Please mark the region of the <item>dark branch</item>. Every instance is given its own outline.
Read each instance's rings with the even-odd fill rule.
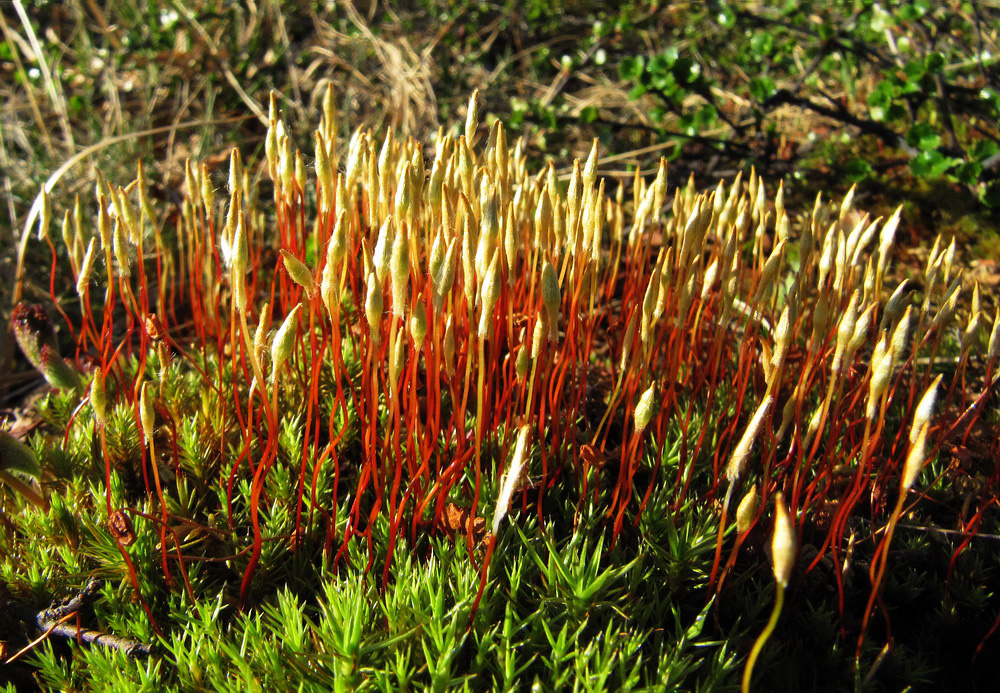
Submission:
[[[151,647],[139,641],[77,626],[70,623],[59,623],[60,620],[79,612],[92,600],[99,587],[99,581],[92,579],[77,594],[62,604],[38,611],[21,604],[9,603],[5,606],[10,612],[29,627],[35,629],[38,633],[67,638],[90,644],[99,645],[123,652],[130,657],[143,657],[151,654]]]
[[[780,89],[761,105],[766,109],[786,104],[800,107],[849,125],[856,127],[864,133],[875,135],[892,147],[902,149],[911,155],[915,153],[902,136],[890,127],[873,120],[860,118],[841,105],[834,107],[822,105],[806,97],[797,96],[786,89]]]

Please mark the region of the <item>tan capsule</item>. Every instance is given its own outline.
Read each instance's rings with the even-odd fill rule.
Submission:
[[[379,283],[384,282],[389,273],[390,269],[391,257],[395,234],[392,217],[388,217],[382,224],[379,230],[375,246],[372,253],[372,261]]]
[[[409,324],[410,333],[414,343],[414,350],[418,352],[421,350],[428,331],[428,324],[426,310],[423,300],[417,300],[411,312]]]
[[[759,507],[759,498],[756,485],[753,485],[741,500],[736,511],[736,524],[738,533],[743,534],[748,530],[756,514]]]
[[[930,423],[935,405],[939,386],[943,378],[943,374],[939,374],[923,394],[914,412],[914,416],[910,431],[909,442],[913,444],[919,431],[926,425]]]
[[[475,263],[475,255],[473,249],[473,243],[470,231],[470,226],[466,219],[463,223],[464,229],[461,252],[461,256],[463,271],[463,286],[469,308],[475,305],[477,285]]]
[[[850,342],[853,338],[858,316],[858,303],[860,299],[860,293],[856,290],[852,295],[846,311],[842,317],[838,327],[837,340],[831,370],[834,375],[839,375],[844,365],[844,357]]]
[[[405,339],[400,338],[396,340],[392,356],[390,378],[394,382],[399,373],[403,370],[405,363]],[[394,327],[389,329],[396,329]]]
[[[42,198],[42,202],[38,225],[38,240],[48,239],[52,213],[51,208],[51,201],[48,192],[43,185],[41,194]]]
[[[268,331],[270,327],[270,307],[269,303],[265,303],[259,313],[260,317],[258,324],[255,330],[253,341],[254,355],[258,360],[262,359],[265,352],[266,339]]]
[[[990,337],[988,342],[987,357],[990,361],[1000,357],[1000,308],[997,308],[994,319]]]
[[[546,321],[541,313],[536,316],[536,319],[532,334],[531,355],[532,360],[536,360],[540,354],[545,338],[547,332]]]
[[[243,277],[249,269],[249,250],[244,219],[242,213],[237,218],[232,241],[232,273],[234,277]]]
[[[413,196],[411,167],[408,162],[401,177],[401,181],[398,187],[394,201],[395,212],[397,216],[397,220],[411,222],[412,218],[411,214],[413,206]]]
[[[274,336],[271,347],[272,375],[272,383],[276,379],[280,368],[293,352],[298,323],[298,317],[302,304],[300,303],[288,314]]]
[[[113,251],[118,264],[119,273],[123,277],[127,278],[131,276],[130,259],[128,251],[128,242],[125,233],[124,225],[117,217],[114,222],[113,231]]]
[[[899,318],[901,311],[908,307],[908,301],[911,293],[910,280],[904,279],[897,287],[886,302],[882,319],[880,325],[880,329],[884,329],[889,325],[893,324]]]
[[[633,311],[627,324],[623,341],[622,354],[619,363],[619,370],[623,372],[627,369],[635,334],[637,311]]]
[[[106,421],[107,399],[105,379],[99,366],[95,368],[90,393],[90,400],[96,416],[97,420],[103,425]]]
[[[658,406],[656,399],[657,390],[655,381],[642,394],[635,408],[634,418],[635,422],[635,431],[637,435],[641,434],[649,424],[656,413]]]
[[[877,272],[879,277],[883,276],[886,269],[887,269],[896,232],[900,221],[902,209],[902,205],[900,205],[881,228],[879,242]]]
[[[507,139],[505,129],[502,122],[497,120],[497,132],[495,149],[496,155],[496,165],[502,181],[506,179],[508,173],[509,153]]]
[[[869,338],[869,332],[876,303],[871,303],[858,318],[854,326],[853,334],[848,342],[845,352],[845,359],[849,361],[855,353]]]
[[[912,488],[918,477],[926,461],[926,446],[930,425],[925,424],[915,431],[911,429],[911,440],[901,479],[901,489],[904,493]]]
[[[147,441],[151,440],[154,434],[154,424],[155,414],[151,395],[148,394],[148,389],[149,381],[142,383],[140,393],[139,404],[140,422],[143,434]]]
[[[530,364],[530,355],[529,351],[523,344],[516,355],[515,366],[516,376],[519,381],[523,381],[528,372]]]
[[[785,505],[782,495],[779,491],[775,496],[775,522],[771,546],[772,552],[773,573],[777,582],[783,587],[787,586],[794,564],[797,548],[797,542],[793,522]]]
[[[82,262],[80,268],[76,286],[76,290],[80,297],[83,297],[89,284],[95,258],[95,254],[96,238],[91,238]]]
[[[308,267],[300,260],[285,249],[281,249],[280,252],[282,256],[285,268],[287,272],[294,282],[303,288],[310,298],[314,292],[316,287],[312,273]]]
[[[448,239],[445,233],[439,229],[434,235],[427,261],[428,274],[433,281],[438,275],[445,258]]]
[[[736,482],[742,475],[753,444],[760,432],[765,417],[768,412],[773,401],[773,396],[769,394],[760,403],[738,444],[734,450],[725,472],[727,480],[732,484]]]
[[[530,425],[524,425],[519,428],[510,465],[505,472],[498,497],[492,525],[492,533],[496,534],[502,521],[509,510],[511,500],[526,467],[528,444],[530,440]]]
[[[887,389],[892,375],[894,363],[894,355],[891,345],[876,363],[873,356],[872,369],[872,374],[869,384],[869,393],[866,408],[867,419],[874,419],[877,412],[880,399]]]
[[[372,341],[377,346],[380,342],[380,334],[381,320],[383,309],[383,301],[381,285],[376,275],[373,271],[368,278],[365,305],[366,318],[369,325]]]
[[[501,292],[501,285],[499,273],[499,264],[500,252],[495,252],[492,260],[487,270],[483,280],[479,329],[479,334],[484,337],[488,334],[493,315],[493,311]]]
[[[409,243],[405,233],[397,233],[393,242],[390,271],[391,281],[391,292],[393,304],[392,309],[393,315],[403,317],[407,296],[407,290],[410,272]]]
[[[897,359],[902,358],[906,351],[906,346],[908,339],[910,326],[912,322],[912,306],[907,306],[906,310],[893,331],[890,342],[893,353]]]
[[[561,301],[561,292],[556,271],[552,264],[546,260],[543,266],[541,278],[541,293],[548,321],[549,331],[549,340],[555,342],[558,338],[558,325]]]
[[[583,176],[584,190],[592,188],[596,180],[598,160],[598,138],[593,138],[592,145],[589,155],[583,168]]]
[[[332,81],[327,82],[322,101],[323,122],[328,138],[332,139],[336,135],[337,125],[337,116],[334,90]]]
[[[447,250],[442,264],[439,269],[439,272],[434,276],[435,306],[440,309],[445,299],[451,291],[454,283],[457,264],[457,260],[458,244],[459,240],[456,236],[449,241]]]
[[[108,206],[109,202],[104,194],[101,193],[99,203],[98,228],[102,249],[106,252],[112,251],[112,238],[111,219],[108,210]]]
[[[479,123],[479,104],[480,98],[478,89],[475,89],[472,94],[469,100],[467,110],[467,116],[464,130],[466,142],[471,146],[477,131]]]

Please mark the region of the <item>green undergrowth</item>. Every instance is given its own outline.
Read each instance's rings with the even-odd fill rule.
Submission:
[[[738,690],[744,655],[765,620],[774,596],[768,559],[769,521],[751,529],[732,575],[718,595],[709,590],[719,514],[697,496],[712,483],[709,471],[693,473],[691,499],[677,507],[673,481],[656,483],[638,523],[632,511],[616,543],[602,512],[564,484],[548,493],[540,520],[534,504],[515,502],[510,522],[502,525],[478,610],[480,548],[471,557],[464,534],[423,534],[415,546],[401,537],[387,574],[383,573],[390,527],[383,513],[375,522],[369,546],[358,536],[341,556],[325,552],[322,534],[309,534],[290,551],[301,421],[292,416],[283,423],[281,460],[269,477],[261,513],[266,541],[248,610],[236,605],[249,534],[249,483],[240,479],[234,488],[232,526],[228,523],[226,494],[198,478],[219,474],[218,442],[203,434],[219,422],[213,393],[198,390],[195,372],[175,365],[163,382],[181,425],[175,445],[188,482],[169,495],[171,517],[190,519],[191,527],[174,521],[184,554],[198,552],[200,560],[186,561],[186,578],[173,562],[164,578],[155,510],[142,489],[136,416],[124,405],[109,413],[106,442],[116,464],[112,486],[113,506],[131,508],[136,538],[129,550],[142,597],[155,617],[159,633],[140,604],[105,518],[102,463],[88,404],[74,414],[74,396],[54,391],[38,404],[45,423],[31,441],[49,478],[51,510],[5,504],[16,529],[1,534],[0,576],[13,599],[42,608],[97,578],[102,584],[84,626],[153,645],[149,658],[132,658],[119,651],[50,637],[2,672],[10,686],[32,684],[48,690],[111,690]],[[848,620],[841,626],[829,560],[807,574],[813,526],[805,526],[801,560],[792,581],[785,616],[758,664],[758,690],[920,690],[951,677],[967,683],[983,675],[992,647],[967,669],[973,634],[989,628],[1000,546],[980,539],[945,574],[954,543],[933,531],[933,502],[927,515],[903,528],[884,590],[896,645],[890,656],[867,642],[856,673],[852,639],[843,639],[841,627],[854,628],[868,591],[861,550],[844,573]],[[678,468],[679,431],[668,432],[661,450],[647,450],[643,468],[649,470],[661,455],[661,480],[672,480]],[[861,537],[874,529],[861,519],[851,527]],[[884,625],[872,626],[872,643],[884,640]],[[482,495],[491,499],[497,492],[487,477]],[[320,491],[331,483],[320,474]],[[65,446],[59,438],[69,424]],[[647,489],[639,479],[637,497]]]
[[[119,690],[300,688],[304,690],[513,689],[539,685],[545,690],[622,690],[690,686],[719,690],[735,685],[738,658],[729,637],[745,636],[761,606],[748,608],[728,625],[721,625],[706,583],[715,546],[716,517],[689,504],[674,514],[665,493],[654,493],[637,529],[624,532],[613,549],[605,519],[588,501],[578,505],[571,495],[549,495],[541,524],[533,512],[515,512],[515,522],[503,526],[477,615],[472,616],[481,576],[463,535],[427,537],[414,546],[398,545],[386,581],[383,576],[389,525],[382,516],[375,522],[371,550],[359,539],[336,564],[323,550],[322,537],[308,537],[291,553],[287,543],[293,524],[288,499],[295,496],[289,465],[277,466],[267,480],[270,501],[262,511],[265,535],[276,539],[266,544],[256,582],[254,607],[242,612],[236,607],[238,579],[245,557],[231,555],[246,540],[248,484],[236,484],[233,529],[225,522],[225,495],[200,488],[178,489],[170,513],[205,524],[182,542],[182,551],[198,543],[211,558],[186,564],[190,588],[167,589],[158,558],[158,534],[151,506],[134,490],[143,482],[122,468],[112,478],[113,505],[134,507],[136,541],[129,549],[142,594],[162,631],[158,634],[135,598],[120,555],[104,520],[101,459],[89,453],[95,442],[92,427],[80,417],[72,426],[66,448],[39,434],[34,441],[43,465],[54,475],[49,513],[26,507],[17,515],[17,531],[6,536],[0,575],[17,598],[43,606],[94,576],[104,582],[94,605],[92,628],[154,644],[154,656],[135,660],[109,649],[46,641],[23,660],[43,687],[73,691],[99,684]],[[124,408],[109,416],[108,446],[118,460],[137,437],[136,422]],[[183,428],[176,442],[189,479],[211,464],[203,444],[187,427]],[[40,407],[49,424],[65,424],[71,398],[53,393]],[[295,459],[296,420],[286,421],[282,441],[290,458]],[[172,566],[171,580],[183,579]]]

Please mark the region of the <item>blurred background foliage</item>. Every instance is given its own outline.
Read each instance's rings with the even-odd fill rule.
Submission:
[[[670,158],[675,185],[694,172],[701,187],[753,165],[771,181],[784,180],[789,199],[839,194],[858,182],[860,203],[878,213],[904,202],[914,244],[935,232],[958,233],[979,258],[997,255],[996,211],[1000,204],[1000,72],[997,68],[1000,3],[951,0],[795,2],[652,2],[425,0],[400,3],[299,2],[202,0],[91,0],[15,2],[3,4],[0,49],[0,160],[2,276],[0,303],[8,310],[13,274],[12,249],[43,181],[72,157],[92,147],[55,187],[56,210],[93,187],[98,172],[119,177],[131,173],[140,157],[152,168],[158,196],[177,199],[187,156],[219,165],[236,145],[252,160],[264,141],[267,93],[278,91],[298,146],[310,152],[308,136],[317,119],[318,98],[328,81],[337,87],[344,137],[357,125],[388,126],[425,140],[443,123],[461,123],[470,91],[482,89],[486,119],[501,118],[524,139],[528,153],[537,160],[553,158],[564,174],[573,158],[585,155],[594,136],[602,141],[602,174],[623,177],[652,170],[661,155]]]

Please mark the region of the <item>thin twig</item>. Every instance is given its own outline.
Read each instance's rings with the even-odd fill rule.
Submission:
[[[51,624],[43,633],[5,661],[4,664],[9,665],[25,654],[30,651],[43,642],[64,622],[73,617],[76,613],[69,613],[64,616],[58,621]]]
[[[969,532],[958,530],[953,530],[930,526],[916,525],[899,523],[896,528],[903,528],[916,530],[930,533],[934,533],[949,536],[969,536]],[[994,540],[1000,540],[1000,535],[975,532],[975,538],[989,539]]]
[[[24,605],[14,604],[7,604],[6,609],[22,621],[41,631],[41,635],[4,662],[9,664],[51,636],[57,636],[85,643],[100,645],[115,650],[121,651],[131,657],[149,656],[151,650],[151,646],[136,640],[65,623],[78,614],[96,593],[100,585],[99,580],[91,579],[77,594],[62,604],[40,611],[36,611]]]

